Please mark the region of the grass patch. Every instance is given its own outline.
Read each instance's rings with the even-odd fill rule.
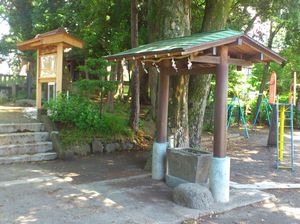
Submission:
[[[95,137],[104,141],[104,142],[115,141],[132,141],[135,136],[133,131],[128,125],[128,120],[123,117],[113,114],[107,113],[103,115],[102,125],[101,129],[90,129],[82,130],[77,127],[73,125],[65,124],[60,124],[60,132],[61,138],[63,145],[68,146],[73,145],[90,144]]]

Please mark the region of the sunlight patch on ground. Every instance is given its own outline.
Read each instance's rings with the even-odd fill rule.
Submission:
[[[86,194],[90,194],[89,198],[92,199],[98,197],[100,197],[102,195],[96,191],[92,191],[84,189],[82,190],[81,191]]]
[[[108,165],[114,165],[116,163],[112,160],[108,160],[106,161]]]
[[[0,106],[0,112],[22,112],[24,108],[22,107],[16,107],[4,106]]]
[[[68,177],[76,177],[81,175],[77,173],[71,173],[73,172],[69,173],[63,176]]]
[[[272,211],[276,211],[276,204],[273,202],[269,201],[265,203],[264,202],[263,207]]]
[[[6,181],[0,182],[0,187],[7,187],[15,185],[25,184],[32,183],[37,183],[41,182],[54,180],[58,180],[58,178],[56,177],[47,176],[45,177],[31,178],[18,180],[8,181]]]
[[[15,221],[21,224],[23,224],[32,223],[37,221],[37,217],[36,219],[33,215],[29,214],[31,215],[23,216],[19,216]]]
[[[299,220],[300,220],[300,208],[296,207],[297,208],[286,205],[280,205],[279,208],[279,210],[283,212],[288,216],[293,217]]]
[[[122,209],[124,207],[120,205],[119,205],[115,202],[112,200],[108,198],[107,198],[103,200],[105,206],[109,207],[113,207],[118,209]]]

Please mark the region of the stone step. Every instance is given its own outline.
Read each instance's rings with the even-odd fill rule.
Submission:
[[[43,142],[48,140],[49,138],[49,133],[47,132],[24,132],[22,133],[12,133],[0,134],[0,145],[4,145],[21,144],[32,143],[39,142]]]
[[[43,153],[48,152],[53,150],[52,143],[53,142],[39,142],[35,143],[24,144],[8,145],[4,145],[0,146],[0,156],[8,156],[17,155],[28,154]]]
[[[0,124],[0,134],[3,133],[11,133],[28,132],[37,132],[44,131],[44,125],[41,123],[14,123],[10,124]]]
[[[38,153],[31,155],[27,154],[23,155],[11,156],[6,156],[0,157],[0,164],[5,164],[18,163],[31,162],[44,161],[53,160],[57,158],[57,154],[54,152],[47,152],[45,153]]]

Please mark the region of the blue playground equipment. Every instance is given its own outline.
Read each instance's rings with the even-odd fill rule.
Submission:
[[[228,114],[229,112],[229,115],[227,125],[227,129],[229,128],[232,116],[232,114],[234,110],[236,103],[236,101],[239,109],[244,127],[244,134],[245,138],[249,138],[248,130],[246,121],[244,116],[243,109],[242,109],[239,97],[235,96],[236,97],[233,97],[228,107],[227,112]]]
[[[269,103],[267,98],[265,98],[265,99],[261,101],[258,107],[257,113],[256,113],[254,121],[252,127],[252,131],[254,131],[254,128],[257,122],[258,117],[261,109],[262,105],[265,105],[267,117],[269,126],[270,126],[271,123],[270,118],[269,112],[271,111],[272,113],[272,107]]]

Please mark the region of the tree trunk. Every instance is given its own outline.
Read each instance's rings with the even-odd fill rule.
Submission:
[[[85,76],[85,79],[89,80],[89,75],[87,71],[84,72]],[[84,62],[84,66],[87,66],[87,59],[85,59]]]
[[[172,95],[170,106],[171,110],[170,111],[170,119],[173,130],[172,131],[174,135],[175,147],[189,147],[189,142],[188,111],[188,107],[187,103],[188,95],[188,91],[189,75],[183,75],[171,77]]]
[[[190,146],[194,147],[200,147],[202,128],[203,130],[203,121],[210,87],[211,79],[212,75],[199,75],[197,76],[191,76],[189,84],[189,105],[188,103],[189,117]],[[205,14],[202,26],[202,32],[224,29],[225,28],[231,5],[232,1],[230,0],[206,0]]]
[[[149,78],[150,94],[151,108],[150,115],[151,113],[151,117],[154,121],[156,119],[157,103],[158,84],[158,76],[157,72],[155,68],[151,67],[149,70]]]
[[[161,3],[160,0],[148,0],[148,4],[147,6],[148,10],[147,15],[147,21],[148,41],[149,43],[154,42],[160,39],[159,37],[160,33],[160,23],[158,19],[156,19],[157,15],[160,15],[159,10],[161,9],[159,4]],[[151,67],[148,69],[150,96],[151,107],[150,112],[151,117],[154,121],[156,118],[157,107],[158,79],[158,74],[157,70],[153,67]]]
[[[258,97],[256,104],[255,113],[254,113],[256,116],[260,103],[261,105],[263,92],[264,91],[267,80],[267,76],[269,72],[269,68],[270,64],[269,62],[266,64],[265,64],[262,78]]]
[[[276,130],[278,123],[277,118],[277,114],[276,107],[274,104],[272,107],[273,111],[272,109],[272,118],[270,127],[269,132],[267,145],[270,146],[276,146],[276,139],[277,141],[276,134]]]
[[[108,104],[108,111],[111,112],[114,110],[114,97],[115,91],[110,91],[108,94],[108,100],[107,98]],[[116,65],[112,66],[112,72],[109,78],[110,78],[110,81],[116,81],[117,77],[118,70],[119,64],[118,62]]]
[[[145,105],[149,104],[149,96],[148,92],[149,88],[149,75],[145,72],[141,66],[140,67],[139,69],[140,73],[140,103]]]
[[[131,81],[131,102],[130,119],[129,121],[132,128],[136,133],[138,130],[139,119],[140,109],[140,103],[139,72],[138,65],[137,61],[134,61],[133,71]],[[131,47],[134,48],[138,46],[138,17],[137,4],[137,0],[131,0]]]
[[[256,114],[258,110],[258,106],[259,106],[262,100],[262,95],[265,88],[265,85],[267,80],[267,76],[269,72],[270,63],[269,62],[265,65],[264,70],[264,71],[260,87],[259,94],[256,105],[255,114]],[[283,23],[281,23],[274,28],[274,25],[272,21],[271,20],[269,29],[270,35],[268,41],[268,45],[267,43],[268,48],[272,49],[273,42],[276,35],[279,32],[283,25]]]
[[[118,64],[117,69],[118,67],[117,74],[117,78],[118,84],[116,93],[115,97],[119,98],[119,99],[123,100],[124,96],[124,87],[123,70],[123,64],[121,62],[117,62]]]
[[[210,85],[212,76],[210,73],[209,75],[205,75],[191,76],[191,80],[189,84],[189,101],[188,105],[189,115],[189,124],[190,142],[190,146],[193,147],[200,147],[201,141],[201,135],[203,127],[203,122],[206,108],[207,104],[207,100],[209,95]]]
[[[175,147],[185,147],[189,146],[188,114],[188,109],[187,105],[188,99],[188,92],[189,74],[177,74],[176,76],[172,76],[170,80],[170,89],[171,87],[170,95],[169,120],[169,127],[174,135],[176,140]],[[174,1],[176,0],[160,0],[160,16],[158,19],[160,22],[160,39],[174,38],[183,36],[190,35],[191,31],[190,25],[191,7],[191,0]],[[175,69],[173,73],[176,73]]]

